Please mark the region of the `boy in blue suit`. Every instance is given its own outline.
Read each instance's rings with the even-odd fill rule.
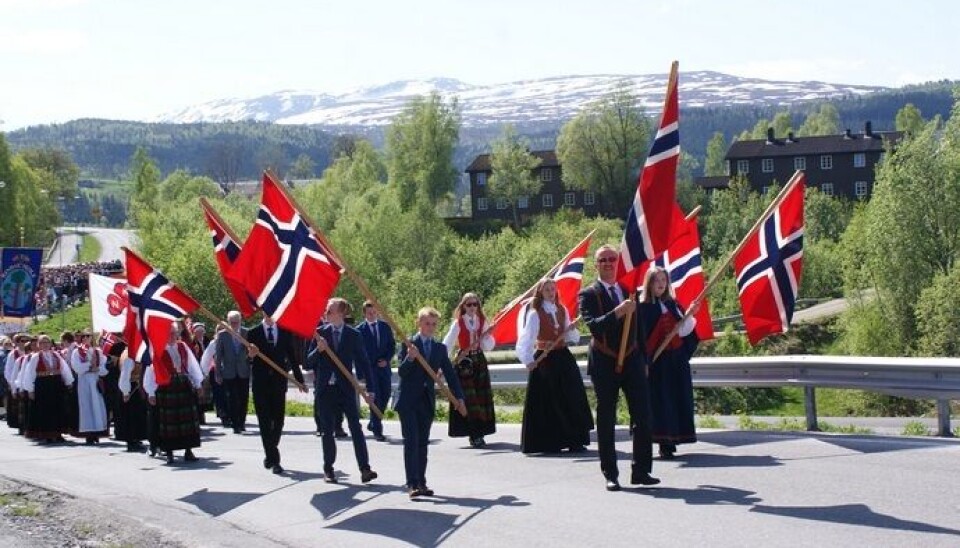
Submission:
[[[411,499],[421,496],[433,496],[434,492],[427,487],[425,476],[427,463],[430,431],[434,419],[435,403],[435,382],[417,361],[417,357],[422,355],[437,376],[442,372],[450,389],[458,400],[457,411],[465,414],[464,398],[457,375],[449,359],[446,345],[433,340],[440,316],[439,312],[429,306],[419,310],[417,320],[418,332],[411,340],[411,344],[400,350],[398,374],[400,378],[399,392],[395,402],[395,409],[399,413],[403,438],[406,485]]]
[[[396,343],[391,329],[385,322],[377,318],[377,312],[372,302],[366,301],[363,305],[363,311],[364,319],[356,326],[362,337],[367,354],[370,361],[371,376],[366,379],[367,384],[375,394],[374,402],[379,409],[385,409],[391,393],[391,372],[390,363],[396,351]],[[384,441],[382,421],[371,412],[367,429],[372,432],[377,441]]]
[[[335,354],[348,370],[354,370],[359,378],[370,379],[369,363],[360,334],[356,329],[343,322],[349,306],[345,299],[333,298],[328,301],[326,316],[327,323],[317,329],[307,354],[305,368],[315,372],[315,404],[322,426],[322,445],[324,464],[324,480],[328,483],[337,483],[333,466],[336,458],[335,419],[338,412],[342,412],[347,421],[363,483],[367,483],[377,477],[377,473],[370,468],[367,448],[359,418],[359,407],[353,386],[327,354],[327,350]],[[372,395],[368,395],[368,405],[372,400]]]

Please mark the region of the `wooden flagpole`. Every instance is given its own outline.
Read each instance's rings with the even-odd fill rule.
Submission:
[[[509,310],[525,299],[531,296],[540,282],[553,276],[556,272],[563,264],[567,260],[568,254],[563,257],[545,274],[535,283],[522,294],[512,300],[506,305],[502,307],[494,317],[490,325],[484,331],[481,337],[491,332],[502,319],[501,313]],[[573,248],[576,249],[591,238],[598,229],[594,228]]]
[[[755,223],[733,251],[729,255],[713,275],[700,293],[685,312],[681,320],[661,343],[654,354],[652,361],[656,361],[668,344],[679,332],[680,327],[685,320],[692,316],[692,311],[705,297],[719,279],[722,273],[730,266],[737,254],[745,247],[749,240],[782,202],[793,188],[802,178],[803,173],[797,170],[788,182]]]
[[[582,318],[578,316],[560,333],[554,341],[552,341],[548,347],[544,349],[540,356],[536,358],[531,369],[532,370],[536,368],[548,355],[565,337],[568,331],[575,328]]]
[[[177,286],[171,280],[171,284],[193,300],[198,303],[199,307],[197,312],[219,325],[221,325],[248,349],[248,353],[253,345],[245,339],[225,322],[211,312],[185,291]],[[307,391],[306,387],[288,372],[282,368],[267,356],[258,352],[259,357],[272,368],[295,384],[301,391]],[[135,252],[122,245],[121,249],[134,255],[141,259],[144,263],[150,264]]]
[[[302,219],[307,223],[313,234],[361,292],[367,300],[371,302],[384,320],[391,327],[398,339],[402,340],[409,349],[413,344],[383,307],[362,278],[346,265],[342,258],[336,252],[324,235],[287,189],[278,180],[269,170],[264,173],[272,179],[276,186],[285,196],[298,212]],[[463,417],[467,415],[466,409],[441,380],[441,373],[435,373],[423,356],[418,354],[417,361],[438,386],[441,392]]]
[[[351,384],[355,390],[367,403],[373,413],[379,418],[383,418],[382,412],[371,400],[368,393],[360,384],[357,378],[346,367],[338,357],[333,352],[328,349],[327,354],[344,376]],[[236,245],[241,246],[240,241],[238,237],[216,211],[205,197],[200,197],[200,202],[205,211],[209,213]]]

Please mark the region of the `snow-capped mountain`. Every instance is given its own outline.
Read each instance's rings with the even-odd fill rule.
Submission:
[[[655,112],[661,109],[667,74],[650,75],[612,75],[566,76],[489,85],[470,85],[455,79],[404,80],[373,87],[360,88],[341,94],[306,91],[282,91],[255,98],[218,100],[189,107],[159,116],[154,121],[182,123],[250,120],[269,121],[285,124],[308,124],[350,126],[374,126],[388,124],[414,96],[437,92],[444,96],[458,96],[465,126],[569,119],[586,104],[597,99],[620,81],[629,81],[647,111]],[[808,82],[794,82],[744,78],[711,71],[680,72],[680,100],[683,107],[718,107],[741,104],[775,105],[881,91],[884,87]]]

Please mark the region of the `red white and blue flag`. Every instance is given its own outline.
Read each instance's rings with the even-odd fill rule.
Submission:
[[[127,321],[124,335],[127,342],[129,355],[145,367],[154,363],[155,357],[163,353],[169,340],[172,323],[195,312],[201,305],[173,284],[162,274],[131,250],[124,248],[127,279],[127,289],[128,303]],[[163,386],[170,382],[168,372],[163,368],[154,368],[158,385]]]
[[[696,218],[685,220],[680,212],[681,217],[673,222],[675,231],[678,235],[668,249],[651,263],[667,271],[672,289],[677,302],[684,310],[689,309],[694,300],[703,292],[705,284],[700,247],[699,233]],[[700,340],[708,340],[715,337],[708,302],[705,297],[695,317],[697,322],[695,332]],[[647,271],[649,266],[642,270]]]
[[[201,204],[207,224],[209,228],[213,243],[216,261],[220,272],[243,317],[248,317],[254,314],[257,309],[256,304],[246,291],[242,285],[228,275],[241,250],[239,243],[233,232],[205,200],[201,200]]]
[[[804,199],[805,177],[800,172],[784,190],[784,197],[774,211],[748,239],[744,246],[734,259],[737,285],[743,319],[750,342],[754,345],[768,335],[786,332],[792,319],[801,278],[802,266],[804,219]]]
[[[229,276],[245,288],[261,309],[281,326],[305,338],[311,338],[325,310],[327,302],[340,280],[341,270],[339,265],[311,231],[299,212],[273,178],[264,173],[261,203],[256,222],[229,272]]]
[[[671,227],[676,193],[676,174],[680,154],[677,62],[674,62],[669,77],[664,107],[657,133],[639,178],[633,204],[629,212],[620,249],[620,260],[618,266],[618,280],[630,287],[635,286],[639,275],[643,273],[639,268],[665,250],[671,242],[672,231]]]
[[[585,256],[589,250],[590,236],[583,240],[572,250],[550,271],[543,278],[551,278],[556,282],[558,293],[558,302],[566,307],[568,318],[572,321],[577,310],[577,297],[581,288]],[[496,315],[492,321],[493,328],[491,334],[498,345],[516,343],[526,321],[527,313],[537,284],[534,284],[530,289],[505,307]]]

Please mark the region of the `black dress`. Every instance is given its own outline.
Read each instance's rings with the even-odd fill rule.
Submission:
[[[691,333],[673,344],[674,348],[668,346],[650,367],[649,377],[652,415],[652,435],[654,443],[670,446],[696,442],[693,390],[690,364],[690,360],[699,342],[695,332]],[[669,329],[684,313],[674,301],[663,303],[667,310],[663,313],[660,303],[640,303],[639,310],[641,337],[645,344],[650,359]]]
[[[590,431],[595,427],[588,402],[581,373],[574,357],[566,347],[553,350],[534,370],[529,372],[523,415],[521,439],[521,449],[523,453],[557,453],[564,449],[575,449],[590,444]],[[538,351],[534,356],[539,357],[543,351]]]

